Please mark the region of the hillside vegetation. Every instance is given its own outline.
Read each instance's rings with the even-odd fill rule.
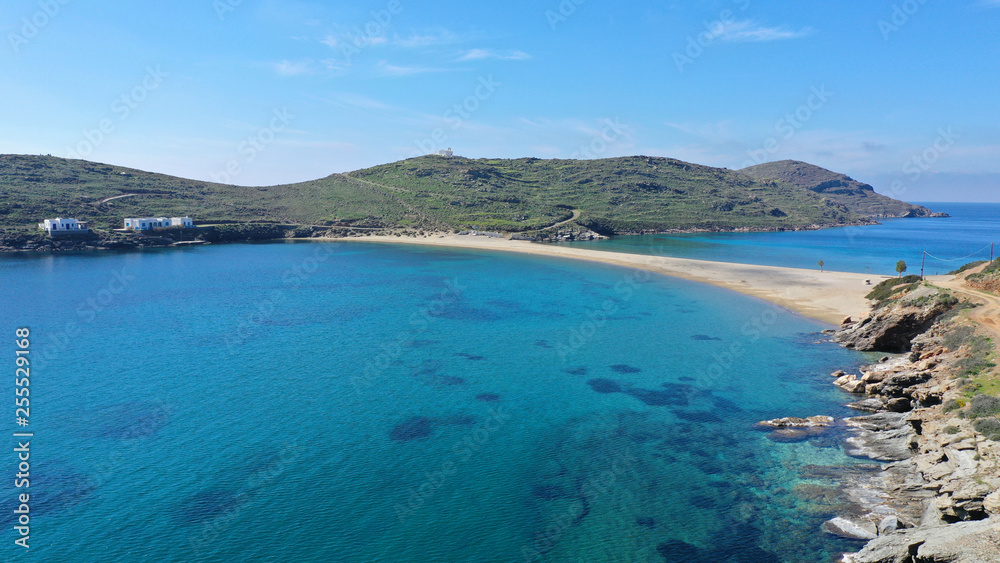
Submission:
[[[787,182],[819,194],[830,200],[847,205],[856,212],[875,218],[924,217],[946,217],[947,214],[933,212],[925,207],[904,202],[876,193],[871,185],[859,182],[848,176],[800,161],[784,160],[743,168],[740,172],[759,179],[772,179]]]
[[[0,215],[6,230],[32,231],[42,218],[75,217],[100,230],[120,227],[125,216],[192,216],[198,224],[266,223],[287,225],[430,229],[471,229],[535,232],[554,225],[593,230],[603,234],[686,230],[762,230],[807,229],[872,222],[849,195],[835,198],[780,179],[759,179],[745,173],[687,163],[673,159],[638,156],[597,160],[473,159],[426,156],[296,184],[262,187],[246,187],[203,182],[99,163],[42,156],[0,155]]]

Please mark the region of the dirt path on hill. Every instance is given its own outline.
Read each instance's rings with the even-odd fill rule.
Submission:
[[[1000,296],[983,291],[967,287],[965,283],[965,276],[982,269],[978,268],[950,279],[936,280],[935,284],[952,291],[959,296],[965,297],[983,305],[969,311],[969,318],[991,333],[994,338],[994,344],[1000,351]]]
[[[554,224],[544,228],[541,230],[546,230],[555,229],[569,223],[577,220],[581,215],[580,209],[572,209],[572,217],[566,220],[555,223]]]

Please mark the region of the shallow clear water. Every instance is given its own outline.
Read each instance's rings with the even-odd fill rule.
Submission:
[[[564,243],[559,244],[603,250],[810,269],[818,269],[818,261],[823,260],[825,269],[879,275],[896,275],[895,264],[903,259],[908,265],[907,274],[919,274],[926,250],[925,275],[944,274],[972,261],[990,259],[990,243],[997,243],[996,255],[1000,257],[1000,204],[926,203],[931,210],[950,213],[951,218],[903,219],[882,220],[882,225],[825,229],[816,231],[761,233],[704,233],[665,235],[619,236],[608,240]]]
[[[832,435],[798,443],[776,443],[751,427],[757,420],[790,415],[846,415],[846,396],[830,385],[829,371],[861,363],[861,356],[829,344],[816,333],[826,327],[754,299],[706,286],[621,268],[535,257],[381,245],[302,243],[218,246],[136,253],[3,257],[0,317],[12,358],[14,327],[29,326],[32,333],[32,548],[24,554],[11,543],[12,479],[3,479],[4,560],[33,561],[825,561],[858,545],[824,536],[818,526],[837,509],[826,468],[852,463]],[[13,476],[13,453],[0,466]]]

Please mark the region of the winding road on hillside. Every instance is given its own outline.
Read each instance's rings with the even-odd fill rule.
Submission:
[[[575,221],[580,217],[581,213],[579,209],[573,209],[571,218],[555,223],[541,230],[547,230],[554,229]]]
[[[934,280],[934,284],[951,291],[959,297],[964,297],[983,306],[969,310],[968,317],[992,335],[995,347],[1000,351],[1000,296],[987,292],[968,287],[965,280],[966,276],[982,271],[986,266],[985,264],[957,276],[951,277],[942,276],[938,279]]]
[[[116,199],[131,197],[139,195],[140,194],[131,193],[133,194],[127,194],[115,196],[103,199],[98,202],[98,205],[100,205]]]

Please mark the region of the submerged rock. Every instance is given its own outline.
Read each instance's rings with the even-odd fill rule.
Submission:
[[[875,525],[870,522],[864,521],[852,521],[842,517],[836,517],[825,522],[822,526],[823,531],[837,536],[849,539],[862,540],[870,540],[875,539],[878,535],[878,531]]]
[[[793,417],[786,417],[762,421],[757,423],[757,427],[772,428],[801,428],[824,427],[834,424],[834,418],[829,416],[812,416],[807,418]]]
[[[595,392],[603,394],[620,393],[623,389],[621,385],[617,382],[612,380],[601,378],[587,380],[587,383]]]
[[[429,417],[421,416],[414,416],[398,424],[391,429],[389,435],[392,440],[397,441],[408,441],[427,437],[431,435],[433,431],[433,421]]]

